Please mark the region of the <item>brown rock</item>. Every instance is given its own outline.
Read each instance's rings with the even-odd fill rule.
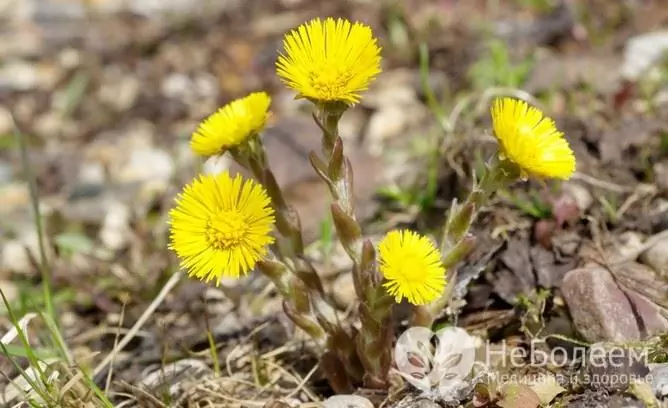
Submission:
[[[664,315],[663,309],[658,305],[646,297],[632,290],[625,290],[625,292],[632,303],[638,316],[641,321],[639,326],[645,336],[652,336],[664,333],[668,330],[668,321]]]
[[[656,304],[664,308],[668,309],[668,281],[651,268],[636,262],[629,262],[619,265],[615,265],[612,271],[617,281],[624,289],[628,289],[636,292],[644,296]]]
[[[640,331],[630,303],[623,291],[618,287],[610,273],[603,267],[596,265],[571,270],[566,275],[561,286],[562,294],[568,306],[574,322],[579,332],[588,340],[593,342],[602,341],[631,341],[640,339]]]

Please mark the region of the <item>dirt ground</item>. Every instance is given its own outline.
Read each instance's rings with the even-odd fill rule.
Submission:
[[[463,197],[471,186],[473,170],[493,147],[488,106],[494,95],[526,96],[554,118],[577,155],[577,173],[570,182],[525,182],[499,192],[474,224],[478,247],[457,271],[455,298],[441,318],[485,340],[525,345],[538,338],[566,349],[601,342],[640,342],[651,348],[652,364],[665,363],[668,325],[668,61],[654,55],[668,49],[668,3],[663,1],[543,0],[469,0],[342,1],[300,0],[149,1],[2,0],[0,8],[0,286],[16,317],[45,309],[38,247],[26,176],[36,176],[54,297],[66,343],[83,369],[95,369],[157,299],[161,299],[131,341],[92,377],[118,406],[161,407],[286,407],[322,401],[333,394],[301,337],[296,336],[268,282],[256,275],[215,288],[183,277],[164,297],[159,292],[179,268],[177,260],[167,248],[167,214],[179,189],[203,167],[221,165],[194,157],[187,144],[198,121],[228,101],[260,88],[272,94],[272,120],[265,135],[270,161],[288,198],[300,214],[310,253],[342,313],[353,309],[354,294],[343,251],[333,244],[327,228],[327,192],[308,164],[308,152],[319,147],[319,131],[302,103],[277,81],[274,62],[284,33],[314,16],[340,16],[370,24],[383,47],[383,72],[358,106],[343,117],[341,132],[355,172],[358,212],[370,237],[399,225],[436,235],[452,199]],[[668,372],[661,384],[650,389],[606,384],[562,384],[563,390],[544,405],[582,407],[651,406],[651,395],[668,396]],[[459,402],[472,406],[533,407],[533,402],[514,400],[490,387],[471,389]],[[358,393],[388,406],[444,407],[408,387],[397,387],[396,394]],[[0,390],[20,374],[7,356],[0,356]],[[445,111],[435,112],[422,82],[420,59],[428,55],[428,86]],[[28,338],[37,350],[47,345],[42,324],[29,325]],[[28,144],[29,173],[24,170],[12,118]],[[0,334],[11,329],[9,311],[0,306]],[[211,340],[216,344],[217,359],[212,359]],[[406,327],[399,309],[397,327]],[[14,357],[25,368],[26,359]]]

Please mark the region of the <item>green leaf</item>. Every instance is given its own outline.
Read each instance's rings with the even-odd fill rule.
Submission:
[[[94,242],[89,238],[81,233],[71,232],[66,232],[56,236],[54,240],[60,251],[71,253],[90,253],[94,248]]]

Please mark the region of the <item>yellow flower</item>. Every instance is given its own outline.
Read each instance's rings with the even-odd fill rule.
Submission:
[[[269,115],[268,110],[271,100],[265,92],[254,92],[243,98],[237,99],[224,106],[202,121],[192,136],[190,144],[193,151],[202,156],[212,156],[223,152],[230,148],[240,144],[263,129]]]
[[[323,102],[342,102],[349,105],[359,102],[361,92],[367,90],[370,83],[380,71],[380,50],[370,28],[363,24],[342,19],[335,20],[330,17],[323,22],[317,18],[299,27],[286,35],[283,42],[285,54],[281,53],[277,62],[277,74],[286,85],[296,91],[300,97]]]
[[[239,174],[233,179],[227,171],[219,174],[202,175],[184,188],[183,192],[176,199],[177,204],[170,212],[170,246],[181,260],[181,265],[190,275],[207,282],[215,278],[219,284],[222,277],[238,277],[245,274],[255,266],[256,262],[267,254],[267,246],[275,241],[271,234],[274,224],[274,213],[268,196],[264,188],[253,180],[244,181]]]
[[[570,178],[576,167],[575,157],[562,132],[557,129],[554,120],[544,116],[542,112],[523,101],[510,98],[504,98],[495,100],[491,110],[494,132],[499,142],[502,155],[514,163],[521,169],[523,178],[528,175],[564,179]]]
[[[443,293],[445,286],[445,269],[442,263],[440,253],[428,238],[409,230],[395,230],[390,232],[383,238],[378,247],[380,263],[380,270],[387,282],[383,284],[389,294],[395,297],[395,301],[399,303],[405,297],[411,303],[417,305],[426,304],[434,300]]]

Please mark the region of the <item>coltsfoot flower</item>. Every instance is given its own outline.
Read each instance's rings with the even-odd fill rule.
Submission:
[[[378,247],[381,273],[387,281],[384,286],[390,295],[394,296],[397,303],[401,302],[403,298],[407,298],[410,303],[417,305],[427,304],[434,300],[443,293],[446,281],[445,276],[445,269],[442,264],[440,252],[428,238],[409,230],[393,230],[383,238]]]
[[[274,213],[267,193],[261,185],[251,179],[245,180],[239,175],[233,178],[226,171],[218,174],[202,175],[186,186],[176,200],[177,204],[170,212],[170,247],[181,260],[181,266],[188,271],[189,275],[207,282],[215,278],[218,284],[223,277],[236,278],[247,273],[267,254],[267,246],[275,241],[271,233],[275,224]]]
[[[576,167],[575,157],[564,136],[556,127],[555,123],[552,119],[545,117],[541,111],[521,100],[510,98],[502,98],[494,101],[491,111],[495,136],[499,142],[502,156],[515,163],[521,170],[523,178],[532,175],[540,177],[566,179],[570,178],[574,172]]]
[[[271,102],[269,95],[264,92],[254,92],[245,97],[230,102],[202,121],[192,136],[190,146],[195,153],[202,156],[213,156],[224,152],[230,148],[239,145],[252,136],[262,131],[265,126],[269,114],[268,110]]]
[[[367,90],[370,83],[380,72],[380,50],[370,28],[363,24],[342,19],[335,20],[330,17],[323,22],[318,18],[304,24],[286,35],[283,42],[285,54],[281,53],[277,62],[277,74],[286,85],[296,91],[299,97],[322,102],[340,102],[350,105],[359,102],[361,92]]]

